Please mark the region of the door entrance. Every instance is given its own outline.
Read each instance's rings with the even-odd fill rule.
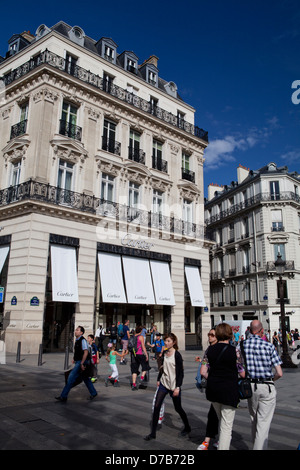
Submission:
[[[75,309],[75,304],[66,302],[48,302],[46,305],[43,329],[43,352],[64,352],[67,346],[71,352],[73,351],[74,335]]]

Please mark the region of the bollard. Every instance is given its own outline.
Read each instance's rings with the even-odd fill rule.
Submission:
[[[64,370],[67,370],[69,366],[69,349],[67,346],[65,352],[65,357]]]
[[[42,360],[43,346],[41,343],[39,346],[39,351],[38,362],[38,366],[41,366],[42,364]]]
[[[20,362],[21,346],[21,342],[18,342],[17,351],[16,359],[16,363],[19,363]]]

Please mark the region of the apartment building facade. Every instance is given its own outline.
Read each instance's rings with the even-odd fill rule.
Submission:
[[[279,167],[272,162],[257,171],[253,171],[240,165],[237,170],[237,181],[233,181],[227,186],[210,185],[205,207],[205,222],[216,242],[210,251],[210,263],[211,275],[210,286],[211,293],[210,304],[211,323],[229,320],[248,320],[259,319],[267,330],[276,331],[280,328],[279,279],[274,264],[279,254],[285,262],[284,287],[284,296],[287,330],[299,328],[300,316],[300,294],[299,290],[300,262],[299,248],[300,234],[300,178],[296,172],[289,172],[287,166]]]
[[[157,56],[152,56],[139,65],[139,58],[131,51],[118,52],[116,43],[110,38],[91,39],[79,26],[71,27],[62,21],[51,27],[40,25],[34,35],[27,32],[10,37],[8,53],[0,59],[1,178],[0,183],[0,248],[2,301],[0,307],[2,329],[1,337],[8,351],[15,351],[19,340],[25,353],[36,353],[41,343],[45,351],[62,350],[72,342],[74,325],[82,324],[90,334],[100,323],[105,327],[129,317],[131,328],[140,322],[148,328],[155,322],[161,332],[172,331],[178,335],[181,347],[201,345],[203,336],[209,327],[209,316],[206,301],[209,296],[209,242],[205,235],[203,185],[203,154],[208,142],[207,132],[195,126],[195,109],[180,98],[175,82],[162,79],[159,75]]]

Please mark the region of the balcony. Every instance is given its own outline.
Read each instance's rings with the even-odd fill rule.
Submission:
[[[27,120],[23,120],[18,123],[12,126],[11,127],[10,140],[16,137],[18,137],[26,133],[27,125]]]
[[[152,168],[167,173],[168,171],[168,162],[160,158],[158,158],[154,156],[152,156]]]
[[[134,148],[130,146],[128,148],[128,157],[129,159],[134,161],[145,165],[145,153],[142,149]]]
[[[125,204],[121,204],[101,199],[94,196],[63,189],[33,180],[29,180],[21,184],[0,190],[0,209],[6,209],[9,205],[27,201],[38,201],[47,205],[64,206],[66,210],[70,210],[79,211],[101,217],[109,217],[118,222],[130,222],[149,229],[161,230],[169,234],[171,240],[174,236],[178,241],[180,237],[190,237],[196,240],[203,240],[208,239],[203,225],[191,223],[187,224],[182,219],[166,216],[149,211],[130,207]]]
[[[82,137],[82,128],[73,124],[70,123],[64,120],[60,120],[59,134],[71,138],[75,140],[81,141]]]
[[[188,170],[184,168],[181,169],[182,179],[183,179],[187,180],[191,182],[195,183],[195,172]]]
[[[77,65],[77,64],[70,68],[66,67],[66,59],[46,49],[38,55],[32,58],[15,69],[12,70],[0,79],[5,87],[39,67],[45,65],[68,74],[87,84],[100,90],[105,91],[116,98],[141,110],[154,116],[170,125],[179,128],[177,116],[157,106],[154,113],[151,103],[118,86],[111,84],[107,87],[104,79],[98,75]],[[208,132],[198,127],[191,123],[184,121],[183,130],[188,133],[207,142],[208,142]]]
[[[110,139],[103,136],[102,139],[102,150],[104,150],[117,155],[120,156],[121,154],[121,143],[118,142],[113,139]]]

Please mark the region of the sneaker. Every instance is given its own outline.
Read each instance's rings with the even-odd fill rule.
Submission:
[[[132,391],[137,391],[138,389],[136,385],[132,384],[132,388],[131,386]]]
[[[119,387],[120,386],[118,381],[115,381],[113,385],[115,387]]]
[[[89,400],[90,400],[90,401],[94,399],[98,394],[96,392],[96,395],[89,395],[91,396],[87,399]]]
[[[66,402],[67,400],[67,398],[64,398],[60,396],[56,396],[55,399],[61,402]]]
[[[197,450],[208,450],[209,444],[208,442],[204,441],[203,440],[202,444],[200,444],[197,448]]]

